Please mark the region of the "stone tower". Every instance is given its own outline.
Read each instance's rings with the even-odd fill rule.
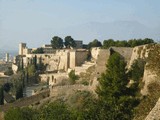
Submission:
[[[23,55],[24,54],[24,50],[26,47],[26,43],[20,43],[19,46],[19,55]]]
[[[8,62],[9,62],[9,53],[6,53],[5,61]]]

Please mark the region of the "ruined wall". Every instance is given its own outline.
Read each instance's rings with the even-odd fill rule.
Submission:
[[[14,73],[16,73],[18,69],[18,66],[14,64],[12,64],[12,69]]]
[[[24,98],[18,100],[12,103],[10,103],[3,105],[0,106],[0,109],[5,112],[10,108],[13,107],[21,107],[28,106],[32,104],[36,104],[34,103],[39,102],[43,99],[47,97],[49,97],[50,93],[50,90],[45,90],[39,93],[39,94]]]
[[[148,57],[149,50],[148,46],[150,45],[144,45],[140,46],[134,47],[132,52],[131,59],[129,63],[129,69],[130,67],[133,63],[134,60],[140,58],[144,59]]]
[[[51,85],[51,86],[59,84],[61,82],[63,81],[61,80],[68,79],[68,74],[66,73],[51,73],[49,74],[40,74],[41,83],[42,82],[47,82],[48,79],[49,81],[49,85]]]
[[[101,50],[100,47],[94,47],[91,49],[91,53],[92,59],[97,60],[100,50]]]
[[[69,50],[57,50],[55,53],[49,54],[27,54],[25,58],[24,56],[24,65],[27,66],[27,63],[31,63],[31,61],[35,55],[37,56],[37,63],[41,62],[40,61],[40,59],[41,59],[43,63],[48,65],[47,67],[47,71],[49,71],[62,70],[67,71],[67,70],[69,66]]]
[[[71,85],[59,86],[53,87],[51,90],[50,88],[51,92],[50,96],[52,97],[53,96],[64,95],[68,95],[72,93],[77,90],[89,90],[90,92],[90,88],[87,86],[85,86],[81,84],[74,84],[76,85]]]
[[[69,55],[70,53],[69,64],[69,68],[74,69],[76,65],[76,55],[75,51],[70,51]]]
[[[160,61],[159,63],[160,57],[160,45],[158,44],[148,44],[146,45],[145,45],[134,47],[132,53],[131,58],[129,63],[128,68],[130,68],[134,61],[135,60],[139,58],[140,58],[146,61],[146,65],[144,71],[143,81],[144,83],[144,87],[141,91],[142,94],[144,95],[148,94],[148,90],[147,86],[151,83],[155,82],[160,83],[159,79],[160,79],[159,75],[158,74],[160,71]]]
[[[78,51],[77,49],[76,54],[76,66],[81,66],[87,59],[88,55],[88,51],[86,50],[82,50]]]
[[[113,50],[119,53],[124,57],[126,62],[127,62],[127,66],[129,64],[132,54],[133,48],[129,47],[111,47]]]
[[[71,66],[68,68],[75,69],[76,66],[81,66],[87,59],[88,55],[88,51],[84,49],[81,50],[76,50],[70,51],[70,55],[69,62],[70,60],[69,64],[70,62],[69,66]]]

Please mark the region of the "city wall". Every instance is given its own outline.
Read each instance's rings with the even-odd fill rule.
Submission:
[[[23,98],[15,101],[16,102],[5,104],[6,105],[1,105],[0,107],[0,111],[6,112],[9,108],[14,107],[23,107],[35,104],[35,103],[39,102],[43,99],[50,96],[50,90],[45,90],[43,91],[38,94],[28,97]]]

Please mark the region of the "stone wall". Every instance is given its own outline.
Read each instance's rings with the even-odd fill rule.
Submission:
[[[111,47],[113,50],[121,54],[125,59],[127,63],[128,64],[129,64],[132,54],[133,48],[127,47]]]
[[[66,94],[64,95],[70,94],[74,91],[79,90],[89,90],[90,92],[90,88],[87,86],[85,86],[81,84],[74,84],[76,85],[70,85],[60,86],[52,87],[54,88],[50,89],[51,91],[51,95],[50,93],[51,98],[53,96],[62,95]]]
[[[18,66],[14,64],[12,64],[12,69],[14,73],[16,73],[18,69]]]
[[[133,63],[133,61],[139,58],[140,58],[144,59],[148,57],[149,49],[146,47],[149,45],[144,45],[135,47],[134,46],[131,57],[129,64],[128,68],[129,67],[130,69],[130,67]]]
[[[3,105],[0,106],[0,110],[4,111],[5,113],[9,108],[14,107],[22,107],[31,105],[36,103],[40,101],[45,98],[50,96],[50,90],[45,90],[39,93],[39,94],[24,98],[18,100],[12,103],[10,103]]]
[[[76,55],[75,51],[70,51],[69,55],[70,53],[69,64],[69,68],[74,69],[76,64]]]
[[[76,62],[75,66],[81,66],[84,62],[85,61],[87,60],[88,55],[88,51],[86,50],[79,50],[81,51],[77,50],[76,53]]]
[[[41,83],[42,82],[47,82],[47,79],[49,81],[49,85],[51,86],[56,85],[62,82],[62,80],[64,80],[68,79],[68,74],[66,73],[52,73],[48,74],[40,74]]]
[[[100,50],[101,50],[100,47],[95,47],[91,49],[91,53],[92,59],[97,60]]]
[[[69,68],[74,69],[75,69],[76,66],[81,66],[87,59],[88,55],[88,51],[83,49],[81,50],[76,50],[70,51],[70,56],[69,61],[70,65],[69,63]]]

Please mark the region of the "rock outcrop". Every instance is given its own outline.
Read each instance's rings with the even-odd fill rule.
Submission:
[[[155,106],[147,116],[145,120],[160,120],[160,99],[159,99],[156,104]]]

